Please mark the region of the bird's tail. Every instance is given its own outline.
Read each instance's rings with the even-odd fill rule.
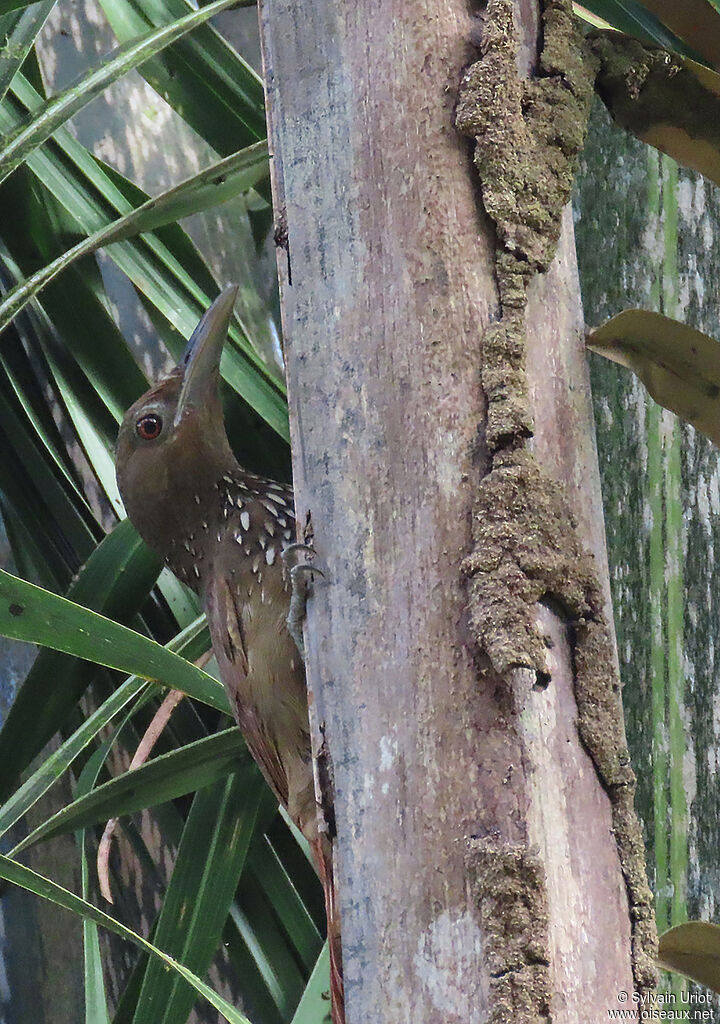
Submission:
[[[327,929],[330,959],[330,989],[332,1024],[345,1024],[345,1017],[340,920],[334,869],[332,845],[326,835],[321,835],[312,843],[319,876],[324,890],[327,921]]]

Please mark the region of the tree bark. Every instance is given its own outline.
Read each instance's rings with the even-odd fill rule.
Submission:
[[[619,992],[643,994],[651,982],[652,921],[625,746],[607,601],[608,583],[571,225],[566,216],[558,253],[546,273],[531,275],[549,264],[568,187],[556,189],[552,244],[507,221],[502,188],[486,144],[505,129],[505,161],[520,161],[513,143],[536,144],[531,116],[523,114],[523,53],[537,53],[558,38],[548,18],[568,15],[566,2],[547,2],[543,29],[533,3],[511,2],[490,0],[480,55],[477,24],[460,0],[430,0],[406,5],[342,0],[263,0],[261,12],[298,520],[311,528],[323,579],[315,582],[306,628],[307,670],[320,800],[334,805],[348,1022],[596,1021],[617,1005]],[[467,81],[508,99],[511,120],[476,129],[485,213],[468,144],[454,128],[454,111],[464,69],[479,59]]]

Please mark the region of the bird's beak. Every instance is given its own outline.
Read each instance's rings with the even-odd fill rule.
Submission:
[[[229,285],[221,293],[204,314],[188,343],[185,353],[179,365],[182,373],[182,383],[175,414],[174,427],[177,427],[188,408],[201,404],[207,400],[207,390],[219,365],[238,290],[238,285]]]

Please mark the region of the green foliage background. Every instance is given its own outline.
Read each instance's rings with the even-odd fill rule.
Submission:
[[[0,5],[0,288],[0,509],[21,579],[1,574],[0,631],[43,645],[0,731],[0,834],[16,846],[0,859],[0,876],[84,917],[85,1020],[89,1022],[183,1022],[196,1004],[202,1019],[237,1021],[319,1023],[327,1014],[322,899],[304,842],[277,809],[228,715],[227,702],[211,661],[203,671],[193,664],[210,645],[198,600],[159,565],[124,517],[114,478],[113,451],[118,422],[127,406],[147,388],[146,363],[119,329],[93,253],[99,248],[126,275],[159,338],[165,360],[178,358],[193,327],[222,284],[178,222],[232,198],[229,226],[251,241],[245,264],[257,264],[272,229],[262,83],[255,72],[206,19],[230,5],[224,0],[196,11],[186,0],[103,0],[103,10],[120,46],[69,87],[48,100],[35,43],[55,4]],[[154,200],[79,143],[66,123],[103,90],[135,67],[205,143],[209,164],[189,181]],[[255,292],[257,275],[246,271],[239,281],[243,298],[222,367],[227,421],[236,452],[245,464],[281,477],[289,474],[283,374],[241,311],[257,308],[272,322],[277,307]],[[38,842],[56,843],[59,836],[72,836],[82,892],[75,896],[26,867]],[[129,774],[127,763],[169,684],[193,695],[176,709],[149,763]],[[96,894],[94,852],[104,823],[122,816],[122,856],[114,856],[116,909]],[[142,948],[129,958],[99,937],[98,924]],[[64,799],[48,801],[45,794],[59,787]],[[217,996],[202,981],[210,969]]]

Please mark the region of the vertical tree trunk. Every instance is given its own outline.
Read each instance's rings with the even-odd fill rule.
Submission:
[[[606,621],[607,576],[570,219],[565,218],[559,251],[547,274],[531,275],[550,264],[573,167],[548,182],[538,229],[523,202],[505,204],[510,189],[557,159],[540,113],[546,87],[587,98],[565,0],[548,0],[542,32],[535,5],[511,0],[489,0],[480,55],[471,43],[479,29],[460,0],[381,4],[365,0],[264,0],[261,12],[299,523],[311,523],[323,579],[315,585],[307,626],[307,664],[321,797],[335,808],[348,1022],[381,1022],[592,1021],[618,1006],[618,992],[644,992],[653,979],[648,959],[653,929],[620,711],[612,636]],[[463,68],[480,58],[464,81],[461,121],[476,138],[485,214],[470,149],[453,125]],[[517,71],[528,52],[541,63],[534,114]]]

